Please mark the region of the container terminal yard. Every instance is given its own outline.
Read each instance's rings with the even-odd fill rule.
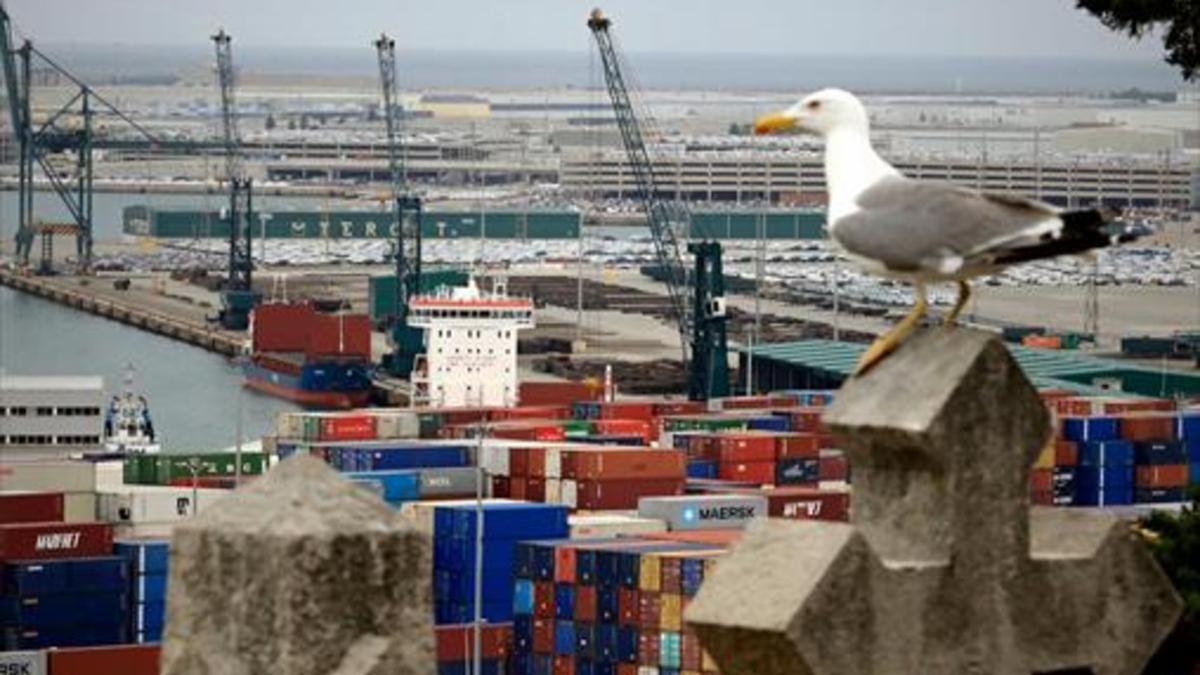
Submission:
[[[1024,264],[977,279],[955,328],[941,328],[955,301],[953,285],[931,286],[923,329],[873,370],[862,372],[862,355],[918,302],[911,286],[864,271],[833,239],[822,142],[813,135],[756,135],[755,118],[793,105],[800,86],[638,86],[637,59],[614,38],[627,27],[597,9],[571,26],[592,54],[570,85],[411,85],[404,40],[366,31],[356,69],[319,75],[269,69],[232,28],[195,36],[196,59],[105,74],[87,59],[61,58],[24,29],[20,2],[0,5],[5,111],[0,135],[0,673],[178,675],[222,672],[620,675],[853,672],[809,667],[802,639],[770,632],[804,618],[814,636],[839,622],[804,604],[836,591],[833,575],[857,570],[845,550],[821,564],[826,539],[849,531],[889,569],[955,567],[978,584],[990,583],[967,531],[988,532],[996,557],[1006,546],[990,527],[1016,513],[1021,560],[1095,562],[1111,548],[1158,540],[1153,518],[1189,518],[1200,479],[1200,92],[1193,83],[1165,93],[1094,89],[866,87],[873,149],[911,179],[949,181],[1005,199],[1032,197],[1060,209],[1119,209],[1122,245]],[[1125,549],[1043,592],[1053,605],[1082,579],[1112,585],[1086,634],[1120,635],[1127,664],[1111,669],[1103,648],[1021,649],[1019,672],[1200,673],[1200,631],[1177,616],[1179,572]],[[50,319],[50,303],[162,341],[160,353],[69,335],[14,343],[4,312]],[[1052,554],[1051,534],[1087,524],[1105,543]],[[753,555],[797,565],[758,599],[753,578],[777,574]],[[1144,602],[1134,629],[1113,630],[1124,602]],[[954,640],[920,635],[926,647],[959,664]],[[952,555],[905,529],[908,519],[951,543]],[[898,663],[887,639],[861,646],[863,655]],[[747,609],[795,603],[795,614],[766,620]],[[803,593],[790,585],[824,563],[830,571]],[[885,596],[880,622],[916,601]],[[181,416],[208,433],[179,439]],[[302,590],[315,621],[289,604]],[[961,513],[995,512],[964,527]],[[876,402],[872,390],[913,397]]]

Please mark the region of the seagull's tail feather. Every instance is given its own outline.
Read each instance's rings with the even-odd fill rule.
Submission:
[[[1120,215],[1120,211],[1109,207],[1061,212],[1058,216],[1064,224],[1056,236],[1048,234],[1035,243],[1017,246],[998,252],[994,262],[1007,265],[1066,255],[1077,255],[1093,250],[1130,242],[1138,236],[1123,230],[1115,233],[1111,225]]]

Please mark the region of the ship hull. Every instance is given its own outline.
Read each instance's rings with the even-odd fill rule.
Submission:
[[[305,407],[324,409],[346,409],[364,406],[369,401],[371,392],[365,366],[358,364],[304,364],[299,373],[281,372],[252,361],[243,366],[246,386],[257,391],[295,402]],[[328,375],[328,370],[338,370],[342,381],[335,384]],[[347,377],[351,381],[347,387]]]

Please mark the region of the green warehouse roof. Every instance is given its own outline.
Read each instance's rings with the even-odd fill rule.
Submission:
[[[1073,352],[1030,348],[1016,345],[1008,345],[1009,350],[1034,384],[1040,387],[1068,388],[1085,394],[1112,394],[1112,390],[1104,390],[1097,386],[1099,380],[1119,380],[1121,393],[1150,397],[1200,396],[1200,376],[1172,370],[1159,370],[1126,363],[1119,360],[1089,356]],[[829,377],[844,379],[853,371],[867,345],[827,340],[806,340],[793,342],[759,345],[754,350],[754,361],[767,360],[782,366],[816,370]]]

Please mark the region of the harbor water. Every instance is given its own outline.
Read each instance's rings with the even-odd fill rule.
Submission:
[[[279,411],[297,409],[292,403],[243,389],[241,372],[229,359],[188,345],[5,288],[0,288],[0,370],[10,375],[99,375],[105,378],[106,392],[110,395],[120,392],[127,363],[136,367],[135,389],[147,397],[164,452],[216,450],[234,446],[240,407],[244,439],[255,440],[269,432]]]

